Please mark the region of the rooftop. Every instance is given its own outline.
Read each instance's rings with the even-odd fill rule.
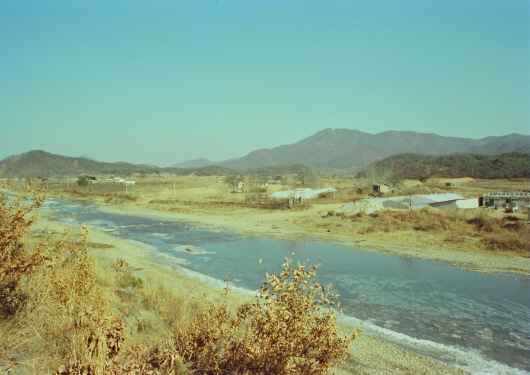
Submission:
[[[487,193],[483,195],[483,197],[488,198],[498,197],[501,198],[530,198],[530,193],[526,192],[490,192],[492,193]]]

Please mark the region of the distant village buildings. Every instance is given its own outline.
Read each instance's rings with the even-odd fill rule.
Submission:
[[[269,198],[276,199],[282,199],[288,201],[286,204],[290,205],[294,202],[303,203],[307,199],[313,199],[326,194],[336,193],[337,189],[329,187],[324,189],[313,190],[309,188],[297,188],[289,190],[275,192],[269,195]]]
[[[384,208],[403,209],[418,210],[426,207],[430,207],[448,211],[458,209],[463,209],[483,207],[494,209],[502,209],[508,212],[514,212],[519,210],[519,208],[525,209],[530,206],[530,193],[526,192],[497,192],[484,194],[482,197],[464,198],[462,195],[454,193],[410,195],[363,199],[354,202],[360,204],[369,204],[372,206]]]
[[[114,180],[114,183],[121,183],[127,186],[133,186],[135,185],[135,181],[129,181],[125,180],[122,178],[117,178],[115,182]]]
[[[493,192],[485,194],[479,199],[480,201],[479,205],[492,208],[516,208],[519,206],[527,206],[530,202],[530,192]]]
[[[463,208],[467,208],[478,207],[478,198],[469,200],[464,199],[463,195],[451,193],[446,193],[444,194],[412,195],[383,198],[363,199],[358,202],[368,202],[372,204],[377,204],[383,207],[388,208],[406,209],[417,210],[429,206],[438,208],[444,210],[456,209],[459,204]],[[463,203],[455,203],[461,201]]]
[[[376,193],[383,194],[389,191],[390,189],[388,185],[384,183],[380,182],[372,185],[373,192]]]
[[[430,207],[437,208],[443,210],[463,209],[470,208],[475,208],[479,207],[479,199],[477,196],[476,198],[462,199],[451,200],[435,202],[429,204]]]

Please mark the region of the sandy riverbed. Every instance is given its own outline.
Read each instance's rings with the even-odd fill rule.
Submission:
[[[204,210],[182,207],[167,212],[163,206],[149,205],[103,205],[99,208],[106,212],[190,222],[199,227],[230,231],[244,235],[292,240],[304,237],[309,237],[315,240],[363,250],[446,262],[480,272],[503,272],[530,275],[530,259],[506,253],[502,254],[458,247],[428,234],[418,234],[422,237],[414,237],[382,234],[364,235],[357,235],[337,227],[341,225],[329,226],[324,224],[338,219],[334,218],[322,219],[325,214],[338,208],[341,204],[319,205],[303,211],[270,211],[250,209],[235,210],[227,209]]]

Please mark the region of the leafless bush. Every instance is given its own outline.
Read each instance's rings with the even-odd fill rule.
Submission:
[[[498,251],[514,251],[525,257],[529,257],[530,243],[530,237],[528,227],[521,226],[519,230],[505,232],[486,235],[481,241],[488,249]]]
[[[468,223],[473,225],[476,229],[482,232],[493,233],[502,233],[502,226],[504,223],[504,219],[493,218],[488,216],[484,214],[480,214],[475,217],[467,220]]]

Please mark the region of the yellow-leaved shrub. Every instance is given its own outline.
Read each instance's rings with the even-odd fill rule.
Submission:
[[[218,301],[199,314],[184,328],[176,332],[176,343],[178,350],[184,359],[190,362],[191,367],[200,373],[213,374],[319,374],[328,371],[330,367],[344,359],[350,342],[360,334],[360,330],[342,337],[338,335],[338,328],[336,320],[340,312],[330,307],[338,296],[330,293],[330,286],[324,287],[315,280],[316,270],[320,265],[306,265],[307,261],[295,267],[291,266],[292,260],[286,259],[281,273],[268,275],[265,283],[261,286],[259,294],[253,299],[237,308],[235,315],[231,314],[225,299]]]
[[[29,183],[23,192],[11,200],[0,192],[0,362],[4,366],[21,366],[27,374],[95,375],[135,374],[139,375],[186,374],[317,374],[326,372],[345,357],[348,345],[361,331],[356,331],[344,336],[339,336],[336,320],[340,312],[332,308],[337,297],[314,279],[318,265],[306,266],[307,261],[293,268],[288,258],[280,274],[267,275],[258,295],[233,311],[227,305],[228,286],[220,300],[206,305],[188,303],[185,298],[161,286],[144,285],[141,278],[133,276],[126,260],[120,259],[110,265],[115,275],[100,282],[96,259],[89,255],[88,229],[84,228],[77,237],[66,231],[60,236],[50,234],[31,244],[23,239],[36,219],[35,210],[43,205],[44,192],[35,192]],[[126,319],[131,320],[131,312],[143,310],[153,315],[160,323],[151,326],[164,327],[167,335],[154,342],[144,342],[131,339],[131,329],[126,326]],[[187,320],[184,316],[185,308],[181,305],[194,306]],[[141,333],[145,334],[150,325],[142,323]],[[0,188],[8,187],[0,182]]]

